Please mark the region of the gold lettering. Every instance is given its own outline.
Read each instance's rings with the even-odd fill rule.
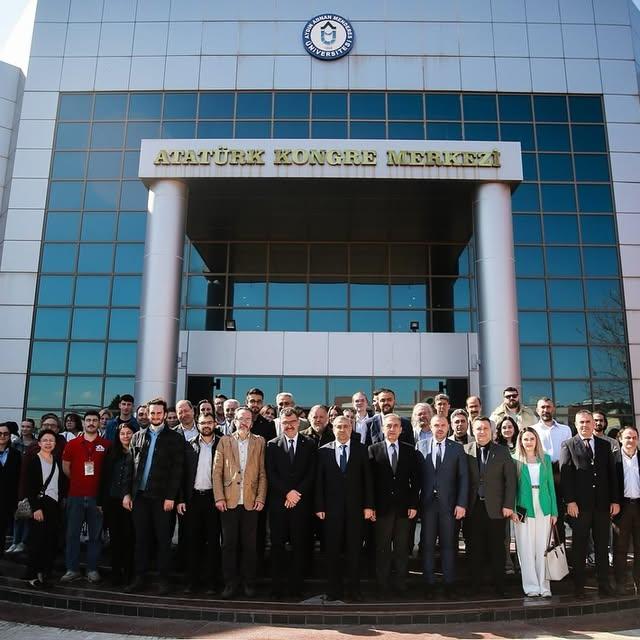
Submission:
[[[291,155],[291,149],[274,149],[274,165],[291,165],[292,163],[290,155]]]
[[[423,166],[425,158],[423,153],[419,151],[410,151],[409,154],[409,166]]]
[[[242,165],[246,164],[246,156],[245,151],[237,149],[231,149],[229,152],[229,158],[228,163],[232,165]]]
[[[198,159],[198,163],[204,165],[210,164],[210,159],[213,154],[213,150],[201,150],[197,153]]]
[[[154,160],[154,165],[166,165],[170,164],[169,156],[167,150],[160,150],[157,154]]]
[[[377,152],[374,150],[363,151],[362,165],[377,165]]]
[[[265,165],[264,159],[264,155],[265,151],[263,150],[251,149],[247,151],[246,164],[255,165]]]
[[[309,165],[324,165],[326,157],[326,151],[324,150],[311,149],[309,152]]]
[[[501,165],[500,152],[497,150],[495,148],[492,152],[493,162],[493,167],[500,167]]]
[[[465,166],[477,166],[477,161],[475,152],[467,152],[462,152],[462,164]]]
[[[361,163],[361,155],[359,151],[355,150],[345,150],[343,157],[343,165],[354,165],[359,166]]]
[[[307,164],[309,159],[309,152],[304,149],[294,149],[292,152],[292,160],[294,164],[299,165]]]
[[[493,159],[491,152],[480,152],[476,155],[478,155],[478,159],[477,166],[482,167],[491,167]]]
[[[442,166],[442,157],[440,152],[434,151],[428,151],[426,154],[427,157],[426,162],[426,166]]]
[[[331,166],[342,165],[342,156],[340,151],[333,149],[327,151],[326,158],[326,162]]]
[[[406,165],[407,161],[407,153],[404,151],[399,151],[387,150],[387,166],[401,166]]]
[[[194,150],[186,150],[185,153],[183,164],[199,164],[199,161]]]
[[[462,153],[458,152],[444,151],[444,160],[443,164],[446,166],[455,166],[460,164],[458,160]]]

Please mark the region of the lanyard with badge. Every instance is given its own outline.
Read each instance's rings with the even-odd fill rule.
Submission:
[[[84,468],[84,476],[95,476],[95,466],[93,458],[94,453],[96,449],[95,446],[90,444],[87,450],[87,442],[83,437],[83,447],[85,451],[85,455]]]

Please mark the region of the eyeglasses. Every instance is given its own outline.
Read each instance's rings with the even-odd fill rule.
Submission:
[[[248,417],[249,418],[236,418],[236,422],[240,424],[251,424],[252,422],[252,418]]]
[[[516,394],[505,394],[504,397],[506,399],[514,399],[518,398],[519,394],[515,393]]]
[[[10,432],[4,432],[0,431],[0,437],[8,437],[10,436]]]

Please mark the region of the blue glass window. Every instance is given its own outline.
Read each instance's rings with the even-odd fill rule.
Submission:
[[[553,312],[549,314],[551,330],[551,340],[553,343],[578,344],[585,344],[587,341],[585,318],[585,313],[557,312]]]
[[[202,277],[191,277],[188,282],[187,297],[186,304],[193,306],[206,306],[207,302],[207,295],[208,283],[206,279]]]
[[[626,340],[624,318],[622,313],[610,312],[591,312],[587,314],[587,327],[590,342],[596,344],[624,344]]]
[[[346,121],[314,121],[310,124],[312,129],[311,137],[315,139],[347,139],[347,125]]]
[[[525,404],[529,406],[535,406],[537,401],[541,397],[554,397],[552,393],[552,386],[550,380],[535,380],[531,381],[527,380],[523,380],[522,383],[521,396]]]
[[[541,224],[539,215],[516,215],[513,216],[514,242],[517,244],[534,244],[542,241]]]
[[[433,325],[431,330],[434,332],[447,332],[466,333],[473,330],[470,319],[469,313],[465,311],[434,311],[432,314],[432,321]]]
[[[130,95],[129,110],[129,120],[150,120],[159,119],[161,114],[162,98],[162,94],[146,93],[135,93]]]
[[[578,243],[578,229],[577,216],[573,215],[543,215],[545,239],[546,244],[569,244]]]
[[[274,118],[292,119],[301,118],[305,119],[309,117],[310,101],[310,97],[308,93],[304,92],[297,92],[293,93],[285,92],[275,92]]]
[[[306,331],[306,311],[300,310],[279,310],[269,310],[267,314],[267,329],[270,331]]]
[[[106,338],[108,313],[107,309],[75,309],[73,314],[72,331],[71,335],[72,339],[97,340],[103,340]]]
[[[81,244],[80,249],[78,263],[78,273],[107,273],[112,271],[114,245],[93,243],[94,244]]]
[[[438,140],[462,140],[462,125],[457,122],[453,122],[449,123],[427,123],[427,139]]]
[[[141,210],[146,209],[148,201],[148,191],[144,184],[139,180],[122,181],[122,192],[120,205],[122,209],[129,210]]]
[[[119,178],[121,174],[122,152],[92,152],[89,157],[88,174],[88,178]]]
[[[548,279],[547,286],[549,301],[549,307],[552,309],[562,309],[583,308],[584,304],[584,300],[581,280],[566,279],[562,280],[558,280]]]
[[[234,309],[232,316],[236,324],[236,330],[241,331],[265,331],[265,310]]]
[[[317,308],[343,308],[347,306],[347,285],[343,283],[311,283],[309,286],[309,306]]]
[[[580,217],[580,223],[583,243],[592,244],[615,244],[616,241],[615,236],[614,221],[612,216],[586,215]]]
[[[72,342],[69,352],[69,373],[102,373],[104,369],[104,342]]]
[[[387,310],[373,311],[368,310],[366,311],[350,311],[350,331],[355,332],[389,332],[389,314]]]
[[[182,138],[187,139],[195,138],[195,121],[165,121],[162,126],[162,130],[161,137],[166,138],[173,138],[178,139]]]
[[[621,308],[622,299],[619,280],[595,279],[597,280],[585,280],[585,285],[587,297],[587,306],[590,308]]]
[[[542,184],[541,189],[543,210],[557,212],[576,211],[575,193],[573,184]]]
[[[274,138],[286,138],[305,139],[309,137],[309,123],[305,121],[276,121],[274,124]]]
[[[270,119],[272,115],[272,93],[238,93],[237,97],[236,118],[249,118]]]
[[[234,307],[254,307],[265,306],[266,300],[266,285],[262,282],[236,282],[232,286],[232,303]]]
[[[537,184],[521,183],[512,194],[512,210],[518,212],[532,212],[539,211],[540,207],[539,201],[538,188]]]
[[[183,309],[184,319],[184,326],[181,326],[181,329],[190,330],[206,330],[206,320],[207,310],[205,309],[192,308],[185,311]]]
[[[91,142],[91,148],[101,148],[105,149],[110,148],[122,148],[124,137],[124,123],[106,123],[94,123],[92,131]]]
[[[580,253],[578,247],[548,247],[545,249],[547,274],[555,276],[575,276],[581,274],[580,259]]]
[[[549,339],[547,324],[547,314],[543,312],[520,312],[518,316],[519,320],[519,335],[521,343],[547,343]]]
[[[464,126],[466,140],[476,140],[489,141],[498,140],[498,129],[497,124],[489,123],[466,123]]]
[[[432,295],[432,304],[434,308],[457,308],[455,309],[468,308],[470,305],[470,299],[469,280],[465,278],[444,278],[440,277],[431,279]]]
[[[382,93],[368,93],[354,93],[350,94],[350,115],[351,119],[385,119],[385,95]]]
[[[609,185],[601,185],[579,184],[577,187],[580,210],[587,213],[612,212],[613,208],[611,192]]]
[[[134,343],[111,343],[108,345],[107,358],[107,365],[106,370],[108,374],[117,375],[131,375],[135,373],[136,363],[136,355],[137,345]]]
[[[118,244],[116,248],[115,269],[115,273],[142,273],[143,268],[144,248],[144,244]]]
[[[507,122],[522,121],[532,121],[532,115],[531,98],[527,95],[499,95],[498,100],[500,115],[500,119]]]
[[[198,132],[197,137],[203,139],[232,138],[233,136],[233,123],[230,121],[201,121],[198,125]]]
[[[32,347],[31,364],[31,371],[34,373],[64,373],[66,370],[67,346],[68,342],[34,342]]]
[[[293,282],[271,282],[268,286],[268,307],[282,307],[286,308],[303,307],[307,306],[306,284]]]
[[[115,238],[116,213],[94,212],[85,212],[83,216],[82,225],[82,233],[81,237],[83,241],[102,241],[111,240]]]
[[[76,179],[83,178],[85,174],[86,153],[82,152],[57,152],[54,156],[52,178],[57,179]]]
[[[136,340],[138,335],[139,317],[139,313],[137,309],[113,309],[110,316],[109,331],[109,338],[112,340]]]
[[[41,269],[42,272],[65,273],[69,273],[73,272],[75,268],[77,245],[73,244],[45,244],[43,251]]]
[[[79,234],[80,220],[80,215],[78,212],[60,213],[54,213],[52,212],[47,214],[45,236],[45,240],[56,241],[68,241],[77,240]]]
[[[583,251],[584,267],[585,275],[592,276],[616,276],[619,274],[618,263],[618,253],[616,248],[592,247],[584,247]]]
[[[67,276],[46,276],[42,275],[39,280],[38,301],[38,305],[71,305],[73,297],[73,287],[74,281],[73,277]]]
[[[350,306],[353,308],[387,308],[389,305],[389,289],[388,285],[380,284],[350,284]]]
[[[570,379],[581,378],[589,378],[588,354],[586,347],[551,347],[554,375],[557,378],[566,378]]]
[[[545,281],[540,279],[529,279],[520,278],[516,279],[518,309],[538,309],[546,307]]]
[[[125,147],[131,149],[139,150],[141,141],[143,139],[156,139],[160,137],[160,126],[159,122],[142,122],[136,123],[129,122],[127,126],[126,140]]]
[[[112,305],[117,306],[139,306],[140,302],[141,288],[141,276],[118,276],[113,278]]]
[[[118,200],[120,192],[120,182],[114,181],[87,181],[86,188],[84,205],[86,209],[101,210],[114,210],[118,208]]]
[[[422,94],[400,93],[388,93],[388,118],[391,120],[423,120],[424,115]]]
[[[534,181],[538,179],[538,174],[537,165],[536,154],[530,153],[522,153],[523,175],[524,181]]]
[[[629,370],[626,352],[626,348],[622,347],[593,347],[590,349],[591,367],[591,376],[598,378],[628,378]]]
[[[104,381],[104,400],[103,405],[107,406],[111,404],[116,395],[121,395],[123,392],[128,391],[133,392],[135,381],[134,377],[112,377],[114,378],[107,377]]]
[[[600,97],[592,96],[569,96],[569,107],[571,115],[571,119],[575,122],[603,122],[602,102]]]
[[[588,381],[554,381],[554,392],[552,395],[555,401],[556,406],[561,407],[579,406],[587,402],[593,397],[591,393],[590,386]]]
[[[61,309],[55,308],[43,309],[41,308],[36,311],[34,338],[53,339],[64,339],[68,338],[71,316],[71,309],[67,308]]]
[[[165,94],[163,118],[166,120],[171,119],[194,119],[196,115],[196,107],[197,95],[194,93],[169,93]]]
[[[83,182],[51,182],[49,196],[49,209],[80,209],[82,201]]]
[[[461,120],[461,111],[460,96],[457,94],[427,94],[426,99],[426,115],[428,120]]]
[[[28,405],[31,407],[40,407],[45,408],[62,407],[62,398],[65,378],[56,376],[29,376]]]
[[[271,138],[271,125],[270,121],[240,121],[236,123],[236,138]]]
[[[347,312],[343,310],[317,310],[311,309],[309,312],[309,331],[322,332],[347,332]]]
[[[391,307],[398,309],[408,308],[406,309],[426,308],[428,295],[427,292],[427,286],[424,284],[391,284]]]
[[[467,121],[493,121],[497,120],[496,99],[494,95],[483,95],[463,94],[462,98],[463,100],[464,119]]]
[[[579,152],[602,152],[606,151],[606,139],[604,127],[599,125],[572,125],[572,134],[574,151]]]
[[[103,276],[78,276],[76,285],[75,298],[75,304],[79,306],[97,306],[108,305],[111,285],[111,278]]]
[[[533,247],[515,246],[515,253],[516,274],[519,276],[540,276],[544,275],[542,249],[538,247]]]
[[[350,137],[353,139],[385,139],[386,136],[385,131],[385,122],[352,122],[350,128]]]
[[[347,117],[347,95],[343,93],[322,92],[324,93],[312,93],[312,117],[315,119],[343,119]]]
[[[57,125],[56,142],[56,149],[85,149],[88,145],[89,125],[85,123],[61,123]]]
[[[95,407],[102,406],[102,377],[97,377],[72,376],[67,379],[67,384],[65,404],[66,407]]]
[[[570,151],[569,127],[565,125],[544,124],[537,124],[536,129],[538,148],[541,151]]]
[[[546,181],[564,181],[573,180],[573,170],[571,158],[570,154],[547,154],[541,153],[539,155],[540,179]]]
[[[127,107],[127,94],[102,94],[98,93],[95,97],[94,116],[94,120],[124,120]]]
[[[608,182],[610,177],[608,157],[605,155],[584,155],[576,154],[574,158],[576,170],[576,181],[601,182]]]
[[[388,126],[389,130],[388,135],[388,139],[425,139],[425,131],[423,123],[397,122],[389,122]]]
[[[419,331],[424,332],[428,331],[427,315],[424,311],[420,311],[413,309],[415,310],[395,310],[391,312],[391,332],[402,332],[406,333],[411,331],[410,327],[412,322],[418,321],[419,325]]]
[[[59,104],[59,120],[89,120],[91,116],[92,100],[92,94],[61,94]]]
[[[146,214],[142,212],[121,212],[119,216],[117,236],[118,240],[123,241],[144,241],[146,233]]]
[[[534,98],[534,105],[535,117],[538,122],[567,122],[567,111],[566,100],[564,96],[548,96],[536,95]]]
[[[519,141],[523,151],[530,151],[535,149],[534,133],[532,124],[506,124],[502,123],[500,127],[501,135],[501,140],[506,141]]]
[[[521,374],[523,378],[547,378],[551,376],[550,367],[549,348],[538,346],[534,347],[530,346],[520,346],[520,356]]]
[[[199,118],[232,118],[234,113],[234,107],[235,97],[233,93],[204,93],[200,95],[199,106]]]

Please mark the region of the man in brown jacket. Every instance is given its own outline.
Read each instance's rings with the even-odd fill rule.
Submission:
[[[216,450],[213,469],[213,488],[216,508],[220,511],[223,535],[223,545],[222,564],[225,586],[222,599],[232,599],[236,593],[242,577],[245,597],[255,596],[256,566],[256,535],[258,514],[264,507],[267,489],[267,479],[265,469],[265,442],[262,437],[251,434],[252,412],[248,407],[240,407],[236,410],[234,420],[236,429],[232,434],[222,437]],[[242,552],[242,569],[238,567],[238,550]]]

